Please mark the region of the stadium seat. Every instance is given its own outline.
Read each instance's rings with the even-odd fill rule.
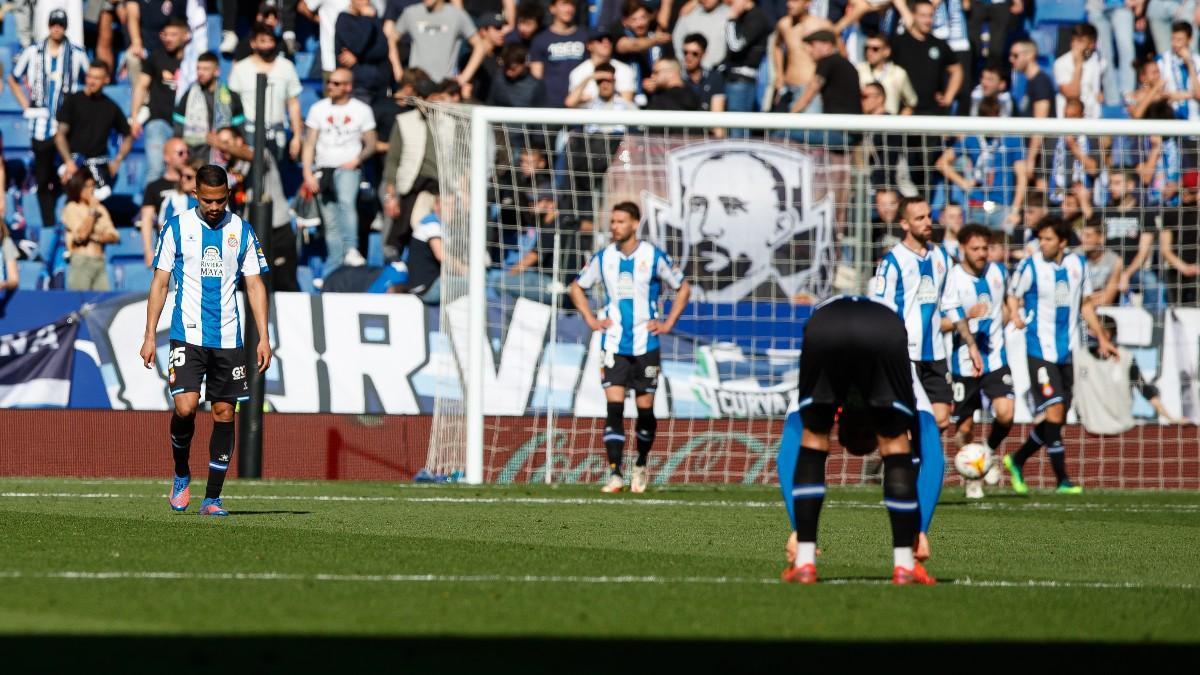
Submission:
[[[373,266],[382,266],[384,263],[384,258],[382,236],[382,232],[370,232],[368,239],[367,264]]]
[[[29,129],[27,122],[19,111],[14,112],[0,112],[0,133],[3,137],[5,150],[31,150],[31,141]]]
[[[296,270],[298,287],[303,292],[313,292],[312,282],[314,277],[312,269],[306,265],[299,265]]]
[[[37,289],[38,280],[44,268],[44,264],[38,261],[20,260],[18,263],[19,277],[20,275],[18,289],[29,290]]]
[[[1104,104],[1102,107],[1102,112],[1101,114],[1103,119],[1128,119],[1129,117],[1127,109],[1122,104]]]
[[[1038,2],[1036,8],[1035,25],[1052,24],[1074,24],[1084,22],[1086,18],[1086,0],[1054,0],[1045,2]]]
[[[319,64],[319,54],[312,52],[297,52],[293,57],[296,70],[300,78],[304,80],[321,80],[321,74]]]
[[[120,239],[118,243],[107,245],[105,251],[110,263],[122,258],[136,257],[140,261],[143,254],[141,234],[137,228],[131,227],[118,227],[118,232]]]
[[[109,265],[109,273],[113,291],[144,292],[148,291],[153,277],[153,271],[146,267],[139,253],[137,261],[126,260],[119,263]]]
[[[132,92],[132,88],[130,84],[125,82],[115,84],[111,84],[104,89],[104,93],[116,102],[126,116],[130,116],[130,111]]]

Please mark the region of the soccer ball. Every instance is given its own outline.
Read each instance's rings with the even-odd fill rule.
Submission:
[[[992,463],[992,455],[990,451],[985,445],[978,443],[972,443],[963,447],[956,455],[954,461],[955,468],[962,477],[969,480],[976,480],[982,478]]]

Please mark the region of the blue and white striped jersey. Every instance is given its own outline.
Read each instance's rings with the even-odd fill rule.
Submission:
[[[236,295],[237,283],[243,275],[267,274],[268,267],[252,226],[228,211],[220,226],[210,227],[196,209],[191,209],[169,220],[160,232],[153,267],[173,274],[175,296],[169,337],[195,346],[215,348],[242,348],[242,330]]]
[[[1071,363],[1073,350],[1080,340],[1080,310],[1083,299],[1093,292],[1084,256],[1076,253],[1065,253],[1061,264],[1045,260],[1040,251],[1035,251],[1023,260],[1014,274],[1010,290],[1011,294],[1023,300],[1027,356],[1059,364]]]
[[[57,130],[57,117],[59,109],[67,94],[80,90],[88,67],[88,58],[84,49],[65,40],[57,57],[51,54],[46,39],[39,43],[29,45],[17,56],[12,76],[19,81],[24,79],[29,91],[30,111],[26,113],[30,126],[32,140],[41,141],[52,139]]]
[[[914,252],[901,242],[885,255],[872,282],[871,295],[895,311],[904,321],[907,330],[910,359],[914,361],[940,361],[946,359],[946,351],[940,328],[941,317],[937,311],[948,271],[954,263],[943,247],[929,244],[924,256]]]
[[[983,373],[975,373],[967,346],[955,331],[951,331],[952,345],[950,367],[952,375],[977,377],[993,372],[1007,365],[1007,356],[1004,340],[1003,309],[1007,283],[1007,276],[1002,265],[988,262],[981,277],[973,275],[961,264],[954,266],[949,273],[942,299],[942,315],[953,321],[965,318],[968,310],[981,302],[987,306],[987,314],[968,320],[968,325],[980,350],[984,368]]]
[[[660,315],[659,298],[663,284],[677,290],[684,281],[682,272],[674,268],[668,255],[652,244],[642,240],[630,256],[623,255],[616,244],[611,244],[593,255],[578,276],[576,283],[586,291],[599,282],[603,285],[606,304],[597,316],[610,319],[613,323],[602,336],[601,347],[607,352],[624,355],[638,356],[659,349],[658,337],[650,334],[646,324]]]

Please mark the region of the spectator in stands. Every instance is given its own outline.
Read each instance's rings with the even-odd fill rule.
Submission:
[[[1085,269],[1091,281],[1093,303],[1097,306],[1115,305],[1119,296],[1119,282],[1124,265],[1121,257],[1112,251],[1107,249],[1103,223],[1098,215],[1086,220],[1080,231],[1080,245],[1077,251],[1085,256],[1087,264]]]
[[[384,237],[385,259],[398,259],[409,245],[414,227],[432,206],[433,196],[439,192],[436,143],[423,112],[418,107],[410,107],[395,116],[388,140],[386,154],[383,164],[380,194],[385,216],[389,218],[390,223]],[[436,85],[426,77],[419,77],[412,82],[412,93],[417,99],[434,98]],[[417,69],[410,69],[404,72],[406,80],[412,72],[424,72]]]
[[[871,227],[874,250],[873,260],[877,262],[900,241],[903,236],[903,232],[899,224],[899,214],[900,194],[892,188],[875,189],[874,200],[875,206],[873,210]]]
[[[470,42],[471,55],[467,63],[455,78],[460,85],[468,87],[488,51],[483,39],[478,35],[474,24],[465,11],[445,0],[424,0],[419,4],[411,5],[402,12],[394,27],[395,39],[407,36],[412,40],[412,48],[408,65],[423,68],[435,82],[455,75],[458,55],[463,41]],[[397,64],[393,61],[394,70]]]
[[[1166,90],[1166,83],[1162,77],[1157,58],[1149,57],[1140,61],[1137,66],[1138,88],[1125,95],[1126,109],[1130,117],[1137,119],[1145,118],[1148,110],[1153,105],[1163,102],[1170,102],[1170,96]]]
[[[954,203],[947,203],[942,207],[938,216],[938,224],[941,231],[941,246],[952,259],[959,260],[960,246],[958,239],[958,235],[965,222],[964,211],[960,204]]]
[[[1118,104],[1127,92],[1132,91],[1135,86],[1134,65],[1135,53],[1134,40],[1135,16],[1141,14],[1146,0],[1086,0],[1088,22],[1096,28],[1098,37],[1098,51],[1106,66],[1103,85],[1106,101],[1111,104]],[[1113,48],[1115,39],[1116,53]]]
[[[771,31],[771,24],[765,13],[751,0],[725,0],[729,8],[728,21],[726,25],[726,43],[727,53],[723,71],[726,81],[727,106],[729,111],[740,112],[758,111],[757,99],[757,77],[759,65],[766,53],[767,44]],[[736,129],[731,132],[733,136],[746,136],[745,129]]]
[[[1174,137],[1152,136],[1135,137],[1137,163],[1134,167],[1143,190],[1142,198],[1147,205],[1164,206],[1173,206],[1177,204],[1179,183],[1182,167],[1182,162],[1178,139]],[[1150,106],[1145,118],[1165,120],[1173,119],[1174,113],[1169,104],[1164,102]]]
[[[771,56],[775,75],[773,109],[779,111],[802,112],[817,114],[822,113],[822,99],[809,92],[813,85],[815,70],[815,60],[805,42],[808,37],[819,31],[832,32],[833,24],[823,16],[818,16],[808,11],[812,0],[787,0],[787,14],[778,20],[775,26],[775,41]],[[807,105],[801,108],[795,104],[808,92]]]
[[[163,221],[159,219],[159,210],[166,192],[174,190],[188,164],[189,155],[186,144],[179,138],[170,138],[163,147],[163,161],[166,168],[163,176],[147,183],[143,193],[142,204],[139,214],[139,227],[142,236],[144,260],[147,267],[151,266],[158,232]],[[191,178],[194,182],[194,171]]]
[[[581,220],[590,224],[595,205],[593,195],[604,193],[603,178],[624,137],[625,125],[608,125],[590,124],[585,126],[584,133],[571,133],[569,137],[565,159],[575,208]],[[568,105],[594,110],[637,110],[636,104],[616,94],[614,63],[596,65],[591,79],[597,95],[585,99],[587,83],[583,83],[568,96]],[[522,156],[523,176],[523,189],[529,189],[536,181],[535,172],[528,170],[539,162],[536,156],[528,158]],[[519,198],[510,200],[514,205],[519,202]]]
[[[886,115],[890,114],[887,109],[887,96],[884,86],[878,82],[874,81],[870,81],[862,84],[861,96],[863,111],[863,115]]]
[[[1195,307],[1200,300],[1200,205],[1197,200],[1200,195],[1200,174],[1194,169],[1182,175],[1180,208],[1167,210],[1163,215],[1159,244],[1159,254],[1168,267],[1167,276],[1172,304]]]
[[[858,72],[852,64],[838,52],[836,36],[829,30],[818,30],[804,37],[803,42],[815,64],[814,75],[797,100],[792,103],[791,113],[808,110],[812,101],[819,95],[822,100],[822,110],[828,114],[849,115],[862,114],[861,95]],[[839,152],[839,146],[857,143],[860,137],[855,134],[847,134],[839,130],[823,131],[810,130],[802,131],[799,137],[794,131],[791,138],[811,144],[829,144],[833,152]]]
[[[49,15],[49,34],[45,41],[32,44],[24,49],[17,58],[14,70],[8,77],[8,84],[29,123],[37,196],[42,223],[48,226],[55,224],[55,204],[61,189],[57,174],[57,150],[53,139],[57,130],[57,114],[68,93],[78,91],[87,73],[87,56],[82,46],[70,43],[66,38],[66,13],[58,10]],[[23,81],[27,89],[22,88],[18,81]]]
[[[1025,197],[1026,179],[1021,162],[1024,150],[1021,138],[1015,135],[989,136],[971,134],[964,136],[951,147],[946,149],[937,163],[938,168],[949,182],[961,188],[968,206],[967,221],[982,224],[994,230],[1012,231],[1019,221],[1019,214]],[[979,111],[980,117],[998,117],[1000,109],[999,100],[988,98],[980,102]],[[965,169],[960,173],[956,166],[956,158],[962,156]]]
[[[0,290],[11,292],[19,287],[20,278],[18,261],[20,253],[17,247],[14,243],[7,225],[0,218]]]
[[[76,172],[66,184],[67,202],[61,213],[70,264],[66,284],[66,289],[106,291],[110,289],[104,252],[105,245],[118,242],[120,237],[107,210],[96,195],[96,181],[87,172]]]
[[[388,41],[371,0],[351,0],[350,8],[338,16],[334,36],[336,58],[339,65],[350,69],[354,76],[354,90],[350,95],[369,105],[373,105],[384,97],[391,82],[391,72],[388,61]]]
[[[1062,206],[1069,195],[1073,195],[1090,208],[1091,200],[1091,188],[1101,169],[1101,150],[1099,139],[1084,134],[1060,136],[1055,142],[1049,176],[1048,193],[1051,203]],[[1083,119],[1085,104],[1077,98],[1068,98],[1061,108],[1066,119]]]
[[[383,266],[339,267],[327,276],[321,290],[321,294],[336,293],[369,293],[373,294],[394,293],[407,293],[409,288],[409,277],[407,265],[400,260]]]
[[[129,71],[129,79],[136,87],[144,70],[144,61],[161,48],[167,47],[166,53],[175,54],[177,61],[182,58],[182,49],[186,38],[170,38],[184,40],[178,47],[168,47],[162,33],[177,19],[180,23],[175,24],[187,31],[186,3],[175,0],[125,0],[123,6],[125,16],[121,23],[128,40],[125,63]],[[134,119],[138,118],[139,106],[131,109]],[[178,68],[178,63],[170,69],[173,79]],[[153,118],[154,109],[152,105],[151,119],[169,119],[169,108],[166,118]],[[158,177],[149,174],[150,168],[148,164],[148,178]]]
[[[862,145],[864,165],[869,167],[872,185],[881,188],[897,185],[897,178],[895,174],[899,172],[900,159],[905,143],[903,134],[883,131],[864,132]],[[862,87],[860,96],[864,115],[889,115],[886,104],[888,98],[884,87],[880,82],[870,81]]]
[[[700,111],[700,99],[693,89],[684,83],[681,67],[678,61],[672,57],[661,57],[654,65],[648,85],[649,100],[645,109],[652,110],[685,111]]]
[[[988,65],[983,68],[980,73],[979,82],[972,91],[970,116],[978,116],[978,105],[983,98],[994,97],[1001,103],[1000,117],[1012,117],[1014,110],[1011,94],[1007,90],[1007,86],[1002,71],[999,67]]]
[[[328,96],[311,105],[306,121],[307,132],[303,152],[303,178],[305,187],[318,197],[327,246],[326,272],[342,264],[356,266],[364,264],[365,260],[357,248],[358,230],[357,202],[362,163],[374,154],[376,145],[375,121],[371,109],[359,100],[352,98],[353,76],[349,69],[337,68],[327,82]]]
[[[167,221],[190,209],[194,208],[198,203],[195,194],[197,179],[197,172],[209,162],[203,159],[190,159],[179,172],[178,179],[171,184],[170,189],[162,191],[157,210],[156,232],[160,232]]]
[[[943,53],[939,44],[937,59],[932,52],[927,55],[930,62],[948,58],[948,63],[957,64],[957,81],[951,92],[949,82],[944,80],[949,95],[938,105],[947,113],[955,112],[954,108],[957,104],[957,114],[965,114],[970,104],[969,95],[971,90],[970,45],[966,20],[961,2],[957,0],[907,0],[893,3],[904,32],[893,39],[893,51],[898,54],[900,50],[900,38],[917,30],[923,35],[940,38],[950,53]],[[912,78],[919,77],[911,69],[905,66]],[[896,55],[897,62],[902,60]]]
[[[164,168],[160,160],[164,143],[174,134],[172,117],[176,102],[176,87],[180,77],[180,68],[184,50],[190,38],[190,33],[186,20],[181,17],[172,16],[158,34],[160,46],[150,53],[133,86],[130,125],[134,137],[145,135],[143,141],[146,159],[146,180],[151,181],[162,176]],[[144,119],[142,105],[148,105],[149,113]]]
[[[268,77],[263,121],[268,150],[278,163],[283,161],[285,153],[294,160],[298,160],[302,144],[303,128],[300,100],[302,85],[294,64],[280,52],[275,34],[267,24],[256,23],[251,32],[250,42],[251,54],[233,65],[229,78],[229,88],[243,100],[247,133],[252,133],[257,123],[255,105],[246,105],[255,101],[258,74],[264,74]],[[289,126],[292,134],[290,141],[287,134]]]
[[[1184,23],[1195,27],[1200,20],[1200,8],[1194,0],[1149,0],[1145,8],[1145,17],[1153,39],[1155,51],[1161,54],[1167,51],[1166,45],[1172,44],[1172,34],[1175,23]],[[1194,52],[1197,48],[1196,35],[1193,31],[1191,48]]]
[[[35,0],[29,3],[33,6],[29,22],[31,33],[29,42],[21,40],[22,48],[32,45],[42,43],[49,37],[49,17],[53,14],[59,13],[64,17],[67,40],[76,45],[84,46],[84,23],[83,4],[82,0]]]
[[[1021,117],[1043,118],[1054,117],[1055,93],[1053,81],[1039,66],[1037,62],[1038,50],[1036,44],[1027,37],[1014,42],[1010,50],[1009,58],[1014,75],[1019,74],[1024,77],[1025,83],[1024,93],[1018,102],[1016,114]],[[1033,179],[1044,176],[1044,170],[1047,160],[1043,155],[1043,137],[1039,135],[1031,135],[1028,140],[1024,163],[1025,175]]]
[[[129,124],[119,106],[101,91],[109,82],[109,68],[103,61],[93,61],[86,72],[84,90],[68,95],[58,112],[55,142],[63,163],[60,175],[65,182],[80,170],[89,171],[96,183],[96,194],[103,202],[109,197],[119,168],[132,148],[133,138]],[[108,140],[113,132],[122,138],[116,157],[109,157]]]
[[[1005,54],[1005,39],[1008,34],[1010,25],[1015,25],[1019,20],[1016,15],[1020,14],[1024,7],[1023,0],[981,0],[969,3],[968,24],[968,35],[975,61],[986,60],[986,65],[995,68],[1002,68]],[[986,44],[982,38],[985,23],[989,37]]]
[[[507,33],[505,37],[505,44],[521,44],[529,50],[532,46],[532,39],[542,30],[542,19],[545,11],[538,0],[524,0],[517,6],[515,29]]]
[[[698,0],[694,3],[689,3],[682,8],[673,30],[673,46],[677,54],[684,54],[688,39],[697,34],[705,39],[705,52],[701,65],[706,70],[716,72],[724,62],[726,55],[726,25],[728,21],[729,7],[720,0]],[[690,11],[685,12],[690,5]]]
[[[595,30],[589,35],[587,43],[588,58],[571,70],[568,78],[569,92],[564,103],[567,108],[581,107],[597,95],[597,87],[591,76],[599,64],[610,64],[616,75],[616,92],[618,96],[632,102],[639,89],[639,81],[634,69],[628,65],[612,58],[613,50],[612,37],[607,31]]]
[[[436,305],[440,303],[440,284],[442,263],[453,263],[446,260],[442,216],[451,208],[453,196],[439,197],[435,189],[432,210],[424,216],[413,230],[407,263],[409,275],[409,292],[418,295],[426,305]],[[451,271],[460,275],[465,275],[465,270],[451,267]]]
[[[1164,83],[1164,91],[1171,103],[1175,119],[1200,121],[1200,55],[1192,52],[1193,25],[1180,21],[1172,27],[1170,44],[1169,48],[1160,50],[1157,62],[1161,79]]]
[[[179,97],[173,116],[175,135],[182,138],[187,145],[192,158],[206,159],[210,163],[225,166],[226,158],[218,151],[213,151],[208,142],[208,137],[211,132],[230,126],[240,127],[246,123],[241,98],[219,79],[220,65],[218,56],[212,52],[207,52],[198,58],[196,75],[198,79]]]
[[[318,23],[319,29],[319,37],[320,59],[323,78],[327,81],[337,66],[337,53],[335,47],[335,34],[337,18],[343,12],[349,9],[351,0],[299,0],[297,7],[298,13],[311,21]],[[400,76],[397,71],[396,77]]]
[[[536,35],[532,40],[529,56],[529,67],[532,74],[544,83],[544,106],[552,108],[565,107],[566,97],[570,90],[569,77],[573,69],[584,61],[586,50],[585,40],[588,33],[576,24],[576,6],[572,0],[551,0],[549,10],[553,20],[549,27]]]
[[[491,87],[494,80],[502,76],[502,69],[499,65],[499,53],[505,43],[503,30],[507,24],[504,15],[497,13],[480,17],[476,22],[478,35],[486,49],[486,55],[476,72],[474,79],[471,84],[471,91],[472,97],[479,101],[486,101],[490,95]]]
[[[652,18],[650,10],[643,4],[642,0],[624,0],[622,7],[622,18],[620,24],[612,27],[611,33],[616,39],[615,49],[618,58],[631,66],[640,91],[645,92],[646,81],[652,78],[653,65],[661,58],[672,54],[670,32],[665,30],[656,30],[651,26]]]
[[[686,36],[681,50],[684,70],[684,81],[699,97],[702,111],[723,112],[726,106],[725,83],[724,78],[719,70],[712,70],[704,66],[707,50],[707,39],[702,33],[693,33]],[[712,129],[716,138],[724,137],[724,129]]]
[[[1122,257],[1123,267],[1118,284],[1119,291],[1126,300],[1131,289],[1140,287],[1143,294],[1143,305],[1149,309],[1161,308],[1163,304],[1163,290],[1154,271],[1145,267],[1152,258],[1156,230],[1155,213],[1143,206],[1137,195],[1135,179],[1132,173],[1126,170],[1114,169],[1109,172],[1108,185],[1110,200],[1101,212],[1107,247]]]
[[[518,43],[512,43],[502,46],[499,55],[500,74],[492,80],[486,105],[506,107],[537,107],[544,98],[543,82],[530,73],[527,62],[528,52],[526,47]]]
[[[297,241],[279,169],[271,154],[265,154],[263,181],[265,191],[271,202],[271,236],[267,246],[270,256],[269,265],[273,291],[300,291],[296,277],[297,255]],[[242,131],[235,127],[225,127],[212,134],[211,145],[229,158],[228,173],[236,182],[233,191],[234,196],[240,195],[245,207],[241,212],[242,217],[249,220],[254,216],[250,207],[257,201],[250,180],[254,151],[246,142]]]
[[[917,95],[917,102],[913,109],[913,113],[925,115],[945,115],[957,96],[965,75],[946,41],[932,34],[934,9],[929,0],[914,0],[911,4],[912,19],[905,32],[891,40],[893,61],[907,72]],[[935,137],[921,134],[907,137],[907,162],[910,179],[920,193],[930,196],[935,175],[932,169],[944,149]]]
[[[280,25],[280,7],[272,0],[267,0],[259,5],[256,13],[251,32],[242,37],[233,53],[232,59],[236,62],[241,61],[255,54],[256,51],[252,43],[257,34],[254,30],[260,25],[265,26],[275,40],[275,50],[277,54],[283,51],[283,45],[278,33]]]
[[[1056,108],[1060,117],[1065,116],[1066,99],[1079,99],[1084,105],[1084,118],[1097,119],[1101,117],[1103,101],[1102,77],[1107,65],[1096,51],[1097,31],[1091,24],[1082,23],[1074,26],[1071,33],[1070,49],[1055,60],[1053,68],[1053,76],[1058,85],[1056,103]]]
[[[553,250],[553,240],[555,232],[569,232],[578,230],[578,224],[569,218],[560,215],[550,182],[539,184],[534,191],[526,194],[527,203],[535,215],[535,224],[528,238],[528,245],[518,262],[505,270],[493,269],[488,272],[489,284],[496,292],[515,298],[520,297],[547,304],[552,300],[551,289],[554,280],[552,273],[554,263]]]
[[[911,114],[918,102],[916,91],[907,72],[891,60],[891,48],[886,38],[881,33],[873,32],[867,34],[865,44],[865,60],[857,65],[860,86],[865,87],[870,83],[878,83],[884,93],[883,104],[887,114]]]

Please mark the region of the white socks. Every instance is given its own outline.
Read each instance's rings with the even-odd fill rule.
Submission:
[[[913,551],[912,547],[896,547],[894,550],[894,566],[903,568],[907,570],[912,570],[915,565]]]
[[[797,568],[807,564],[815,564],[815,558],[816,546],[815,542],[798,542],[797,547],[795,566]]]

